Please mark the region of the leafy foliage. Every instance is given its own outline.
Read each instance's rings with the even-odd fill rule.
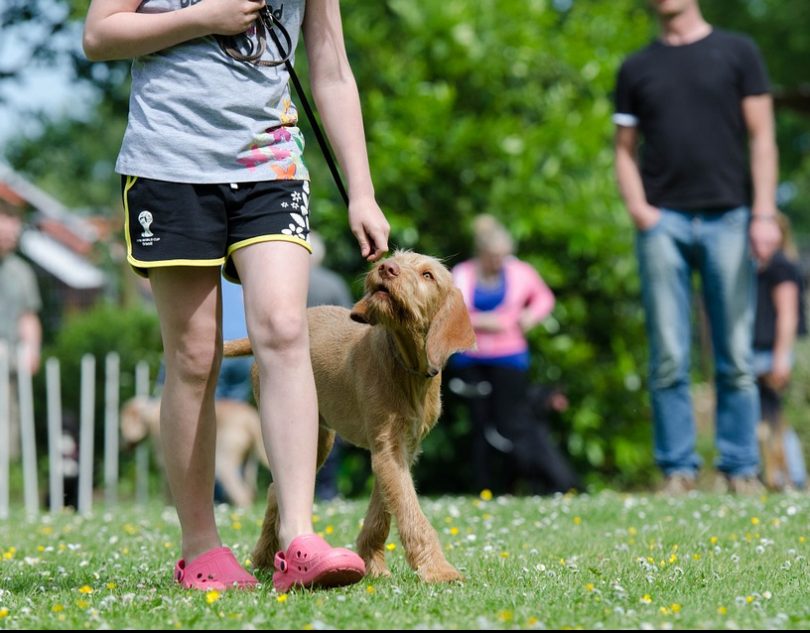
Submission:
[[[378,198],[392,225],[392,245],[438,255],[451,265],[470,254],[470,219],[479,212],[494,213],[510,227],[519,243],[519,256],[534,264],[558,296],[553,317],[531,334],[535,379],[563,384],[572,404],[560,433],[579,467],[624,483],[644,481],[652,471],[648,401],[644,391],[646,352],[631,226],[618,197],[613,175],[611,97],[617,67],[625,55],[645,44],[657,30],[646,3],[635,0],[506,0],[481,4],[470,0],[435,2],[346,0],[342,6],[348,50],[361,93],[371,161]],[[74,120],[45,122],[39,138],[20,138],[5,149],[8,161],[75,206],[119,209],[119,185],[111,170],[126,112],[126,63],[88,64],[75,41],[59,49],[70,59],[77,81],[96,86],[101,99]],[[778,90],[796,91],[806,77],[801,52],[810,47],[808,4],[803,0],[701,0],[701,6],[710,22],[749,33],[759,42]],[[313,175],[313,222],[328,244],[327,262],[356,284],[366,267],[346,226],[345,213],[315,143],[306,151]],[[795,226],[810,192],[806,116],[798,111],[779,111],[779,133],[783,174],[797,193],[791,206]],[[447,463],[465,459],[459,443],[467,432],[466,418],[452,406],[427,443],[419,468],[423,486],[439,488],[446,478]],[[77,0],[13,2],[0,15],[5,27],[41,19],[46,11],[75,26],[86,4]],[[298,69],[306,77],[305,55],[299,50]],[[41,46],[32,59],[47,59],[48,46]]]

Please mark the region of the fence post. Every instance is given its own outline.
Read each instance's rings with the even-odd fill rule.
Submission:
[[[80,515],[88,515],[92,510],[93,480],[94,419],[95,379],[95,356],[86,353],[81,359],[81,389],[80,412],[80,456],[78,510]]]
[[[147,437],[147,441],[141,442],[136,449],[136,501],[141,504],[146,504],[149,496],[149,445],[150,441]],[[150,388],[149,367],[147,361],[140,361],[136,367],[135,394],[140,397],[148,397]]]
[[[105,501],[107,506],[114,505],[117,501],[118,476],[119,472],[118,462],[119,440],[119,376],[120,364],[119,355],[115,352],[111,352],[106,356],[105,375]]]
[[[37,472],[37,462],[33,402],[32,378],[28,365],[29,355],[26,345],[19,345],[17,359],[17,370],[19,410],[21,433],[24,497],[26,513],[29,517],[35,516],[39,511]]]
[[[0,341],[0,519],[7,519],[9,515],[10,467],[10,380],[9,351],[6,341]]]
[[[50,512],[60,512],[64,506],[64,472],[62,456],[63,429],[62,420],[60,373],[60,361],[56,358],[49,358],[46,362],[47,419],[48,425],[49,477]]]

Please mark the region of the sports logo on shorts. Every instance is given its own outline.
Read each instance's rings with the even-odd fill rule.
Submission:
[[[139,237],[135,237],[135,232],[133,231],[133,237],[137,243],[144,247],[151,247],[162,239],[155,235],[151,228],[154,219],[152,213],[147,210],[141,210],[137,216],[137,220],[143,230]]]
[[[153,217],[151,213],[147,210],[142,210],[138,216],[138,220],[140,224],[144,230],[141,236],[145,238],[152,237],[155,235],[151,232],[150,227],[153,221]]]

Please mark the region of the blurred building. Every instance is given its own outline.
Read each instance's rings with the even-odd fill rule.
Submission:
[[[93,263],[93,254],[100,237],[99,227],[68,208],[6,165],[0,162],[0,198],[21,210],[24,220],[24,229],[19,242],[19,253],[32,264],[37,274],[43,301],[41,317],[45,329],[52,332],[57,329],[64,315],[87,308],[93,304],[103,292],[107,281],[104,271]]]

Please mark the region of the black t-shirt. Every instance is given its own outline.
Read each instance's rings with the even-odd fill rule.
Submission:
[[[775,337],[776,313],[773,301],[773,291],[776,286],[786,282],[795,283],[799,289],[799,315],[798,334],[803,335],[807,333],[806,321],[803,296],[803,284],[801,274],[797,265],[785,256],[783,252],[779,251],[774,256],[768,266],[759,271],[757,281],[757,306],[753,344],[755,349],[769,350],[773,348]]]
[[[741,105],[744,97],[769,93],[769,85],[766,68],[756,45],[747,37],[715,28],[711,33],[702,39],[686,45],[672,46],[657,40],[625,60],[619,72],[616,88],[616,113],[613,120],[619,125],[638,127],[642,140],[640,160],[641,173],[648,202],[652,205],[680,210],[728,209],[752,203],[747,148],[748,136]]]

